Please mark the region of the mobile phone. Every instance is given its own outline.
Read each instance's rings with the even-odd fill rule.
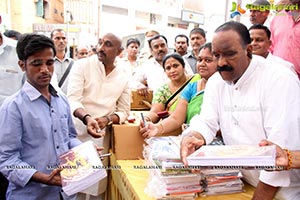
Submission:
[[[142,123],[143,123],[143,127],[146,127],[146,123],[143,113],[141,113]]]
[[[169,112],[167,111],[160,111],[162,112],[158,112],[157,115],[161,118],[163,119],[168,117],[169,116]]]
[[[100,158],[107,157],[113,155],[110,153],[105,154],[99,155]]]

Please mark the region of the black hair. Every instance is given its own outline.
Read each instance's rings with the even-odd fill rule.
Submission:
[[[176,36],[175,39],[175,43],[178,37],[182,37],[186,38],[187,44],[188,46],[189,44],[189,39],[186,35],[182,34],[180,34]]]
[[[55,31],[60,32],[66,32],[61,28],[55,28],[57,29],[53,29],[50,34],[50,38],[52,39],[54,35],[54,33]]]
[[[21,33],[20,32],[13,30],[6,30],[3,34],[7,37],[12,38],[16,38],[17,41],[20,37],[21,35]]]
[[[165,63],[169,58],[173,58],[180,62],[180,63],[183,67],[183,68],[185,67],[185,63],[184,60],[180,54],[176,53],[173,53],[166,55],[163,60],[162,63],[163,68],[165,69]]]
[[[165,36],[161,35],[156,35],[154,36],[148,40],[149,47],[152,49],[151,44],[152,41],[158,39],[159,38],[163,38],[165,41],[167,45],[167,40]]]
[[[252,30],[257,29],[264,30],[266,33],[269,40],[271,36],[271,32],[268,27],[265,26],[260,24],[256,24],[252,25],[249,29],[249,31]]]
[[[241,23],[233,21],[228,21],[230,22],[227,22],[218,27],[215,31],[215,33],[219,32],[232,30],[236,32],[240,36],[241,40],[241,43],[244,48],[249,44],[251,43],[251,40],[249,32],[246,26]]]
[[[140,46],[140,41],[136,38],[129,38],[127,41],[126,45],[126,49],[130,44],[135,43],[139,46]]]
[[[190,38],[192,34],[194,34],[198,33],[204,38],[206,38],[206,34],[204,30],[201,28],[195,28],[191,30],[190,33]]]
[[[29,33],[27,34],[23,34],[19,39],[16,49],[19,60],[23,60],[24,61],[30,56],[38,52],[40,52],[47,48],[51,48],[53,51],[55,57],[56,53],[56,50],[54,44],[52,40],[46,36],[39,34],[33,33]]]
[[[199,52],[203,49],[209,49],[210,52],[212,52],[212,44],[213,43],[210,42],[206,43],[200,46],[202,47],[199,48]]]

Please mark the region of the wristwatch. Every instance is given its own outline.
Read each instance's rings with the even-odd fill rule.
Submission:
[[[111,126],[113,123],[111,116],[105,116],[105,118],[106,118],[108,122],[106,126]]]

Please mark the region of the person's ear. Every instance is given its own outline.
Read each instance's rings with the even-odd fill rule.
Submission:
[[[252,49],[253,49],[251,44],[248,44],[246,48],[247,54],[248,57],[251,58],[252,58]]]
[[[20,60],[18,62],[19,67],[20,65],[21,70],[25,72],[26,70],[26,66],[24,61]]]
[[[120,47],[118,50],[117,56],[119,56],[121,54],[124,49],[123,47]]]
[[[268,40],[269,48],[272,44],[272,41],[270,40]]]

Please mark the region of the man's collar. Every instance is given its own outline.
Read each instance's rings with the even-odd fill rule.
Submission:
[[[31,101],[32,101],[39,98],[42,94],[34,87],[27,81],[24,83],[23,90],[28,96]],[[55,89],[50,83],[48,88],[51,95],[55,97],[58,97],[57,91]]]
[[[13,46],[15,47],[17,43],[17,41],[7,37],[2,33],[0,31],[0,34],[2,38],[2,44],[0,44],[0,47],[4,48],[9,45],[9,46]]]
[[[193,51],[188,51],[187,54],[183,55],[187,58],[191,58],[189,57],[195,58]]]
[[[69,63],[72,59],[68,57],[65,56],[63,60],[62,61],[56,56],[55,55],[54,59],[60,62],[69,61]]]

